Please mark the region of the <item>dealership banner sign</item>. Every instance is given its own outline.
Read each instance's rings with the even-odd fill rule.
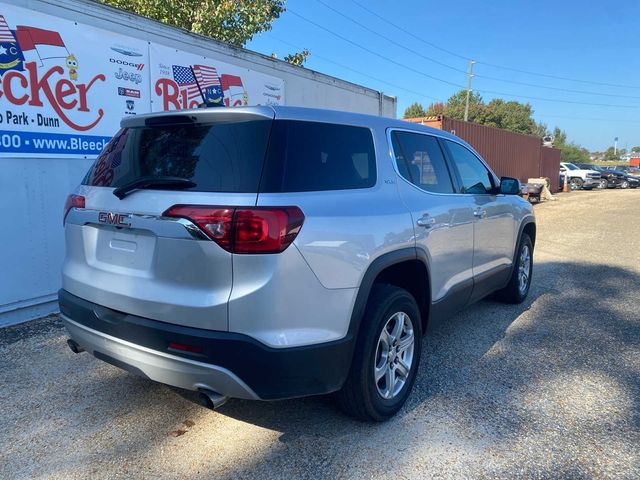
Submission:
[[[206,98],[207,102],[228,107],[251,105],[284,105],[284,81],[275,77],[253,71],[210,58],[197,55],[152,43],[149,47],[151,82],[152,111],[163,111],[197,107]]]
[[[200,90],[208,99],[226,106],[284,104],[284,83],[281,79],[167,47],[0,2],[0,157],[69,156],[96,156],[116,132],[123,117],[153,111],[172,110],[197,106],[202,100]]]
[[[126,115],[149,109],[148,54],[148,46],[145,42],[37,12],[0,3],[0,152],[5,156],[78,155],[96,155],[119,128],[120,119]]]

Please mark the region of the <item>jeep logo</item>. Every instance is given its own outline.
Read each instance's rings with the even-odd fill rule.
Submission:
[[[118,71],[114,73],[115,78],[119,80],[129,81],[135,83],[136,85],[142,83],[142,76],[141,74],[125,71],[120,67]]]
[[[129,214],[114,213],[108,212],[99,212],[98,217],[99,222],[101,223],[118,226],[123,226],[130,227],[131,223],[127,220],[132,216]]]

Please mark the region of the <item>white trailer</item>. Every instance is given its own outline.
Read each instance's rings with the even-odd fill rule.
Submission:
[[[191,106],[201,100],[194,76],[209,99],[230,106],[246,104],[282,104],[337,109],[392,117],[396,117],[396,99],[374,90],[240,48],[235,47],[87,0],[0,0],[0,161],[3,167],[0,177],[0,211],[3,220],[0,232],[0,327],[56,312],[61,263],[64,253],[62,211],[66,196],[81,180],[102,147],[117,130],[120,119],[126,115]]]

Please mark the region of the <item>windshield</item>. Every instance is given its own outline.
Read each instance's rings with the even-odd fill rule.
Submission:
[[[573,164],[571,163],[565,163],[564,166],[569,170],[579,170],[579,168]]]

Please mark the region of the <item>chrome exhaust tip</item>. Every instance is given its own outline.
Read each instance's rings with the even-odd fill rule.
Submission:
[[[77,354],[81,353],[85,351],[78,343],[71,339],[67,339],[67,343],[70,349],[73,353]]]
[[[226,403],[229,397],[220,394],[214,391],[206,389],[199,389],[199,395],[201,403],[207,408],[214,410],[219,408]]]

